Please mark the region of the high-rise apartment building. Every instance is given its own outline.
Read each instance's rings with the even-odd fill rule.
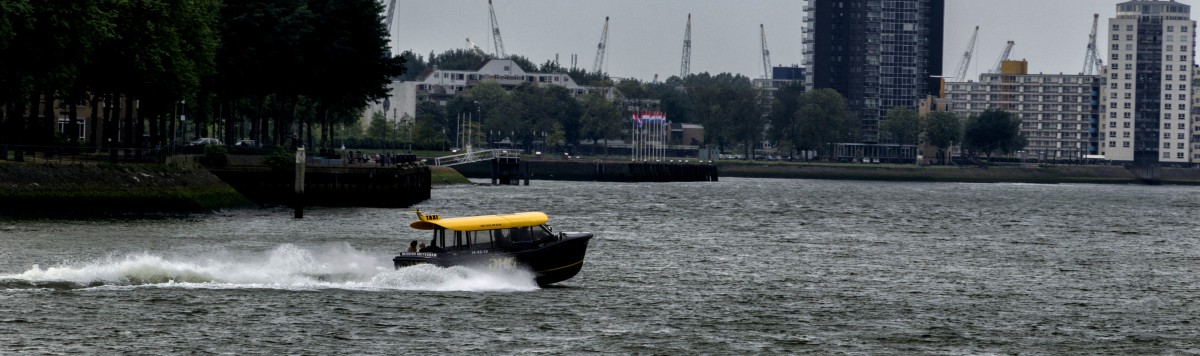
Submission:
[[[1171,0],[1134,0],[1117,4],[1117,16],[1108,20],[1109,55],[1106,68],[1107,84],[1105,90],[1106,114],[1102,116],[1100,128],[1100,153],[1111,161],[1134,162],[1186,163],[1191,161],[1190,143],[1193,132],[1191,90],[1194,56],[1196,22],[1190,18],[1190,6]]]
[[[917,107],[921,99],[939,92],[939,80],[934,77],[942,74],[942,65],[945,0],[807,0],[806,11],[804,63],[809,72],[805,82],[809,88],[833,88],[844,96],[850,109],[858,114],[862,121],[862,142],[879,142],[879,120],[884,118],[888,110],[895,107]]]
[[[978,115],[989,109],[1003,110],[1019,117],[1022,121],[1020,130],[1029,142],[1024,149],[1025,154],[1052,160],[1079,160],[1098,152],[1097,137],[1093,134],[1100,114],[1100,97],[1102,77],[1095,75],[1073,74],[1028,74],[1026,61],[1005,61],[1000,73],[981,73],[979,82],[947,82],[945,95],[951,112],[957,113],[964,117]]]

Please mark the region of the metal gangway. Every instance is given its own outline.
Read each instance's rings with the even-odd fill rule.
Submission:
[[[434,165],[441,166],[451,166],[470,163],[504,157],[520,157],[515,153],[511,153],[507,150],[503,150],[491,149],[493,150],[469,151],[465,153],[441,157],[434,158]]]

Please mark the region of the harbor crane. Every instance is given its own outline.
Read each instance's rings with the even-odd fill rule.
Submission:
[[[1092,28],[1089,37],[1089,41],[1082,74],[1091,76],[1101,74],[1103,71],[1103,61],[1101,56],[1099,55],[1097,45],[1097,34],[1099,14],[1094,14],[1094,19]]]
[[[389,39],[392,42],[388,49],[387,53],[387,57],[391,57],[391,46],[395,45],[396,40],[393,35],[394,34],[393,29],[394,16],[396,7],[397,0],[390,0],[387,9],[387,14],[385,18],[385,23],[388,34]]]
[[[772,75],[771,70],[770,52],[768,48],[764,25],[760,23],[761,41],[762,57],[764,73],[764,79],[770,80]]]
[[[989,73],[993,74],[1000,73],[1002,69],[1002,65],[1004,61],[1007,61],[1015,44],[1015,41],[1008,41],[1005,48],[993,68]]]
[[[472,51],[485,59],[489,57],[481,48],[468,38],[466,38],[466,39],[468,50]]]
[[[599,42],[595,61],[594,66],[594,72],[598,73],[602,72],[604,68],[603,66],[606,53],[606,48],[608,39],[609,17],[606,16],[601,38],[600,42]]]
[[[497,58],[507,58],[507,57],[502,40],[500,31],[492,0],[488,1],[489,6],[490,18],[494,44]]]
[[[965,51],[953,78],[956,81],[965,81],[967,76],[967,72],[969,68],[975,46],[979,29],[977,25],[971,37],[968,45]]]
[[[684,37],[682,54],[681,59],[681,65],[680,78],[682,79],[687,77],[690,73],[690,69],[691,47],[692,43],[691,38],[691,14],[688,14],[688,18]]]

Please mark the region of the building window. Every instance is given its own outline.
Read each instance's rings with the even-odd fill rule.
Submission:
[[[1116,142],[1114,141],[1109,141],[1108,147],[1116,147]]]
[[[1126,129],[1130,128],[1130,122],[1124,122],[1123,124],[1123,128],[1128,128]]]
[[[1182,152],[1178,152],[1177,155],[1177,159],[1184,159],[1184,153]]]
[[[1130,142],[1128,141],[1123,141],[1122,144],[1123,147],[1126,148],[1130,147]]]
[[[1174,32],[1174,26],[1167,26],[1167,32]]]

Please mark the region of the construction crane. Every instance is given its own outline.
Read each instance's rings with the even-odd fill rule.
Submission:
[[[600,42],[599,42],[595,61],[594,66],[594,72],[601,73],[604,68],[603,66],[606,53],[606,49],[608,37],[609,17],[606,16],[601,38]]]
[[[385,23],[388,34],[388,36],[392,43],[389,48],[387,52],[387,57],[391,57],[391,45],[395,45],[395,40],[392,36],[394,32],[392,27],[393,23],[397,0],[390,0],[387,9],[387,15],[385,19]]]
[[[977,25],[965,51],[953,78],[956,81],[965,81],[967,76],[967,72],[969,68],[975,46],[979,28]]]
[[[1098,55],[1097,40],[1097,34],[1099,14],[1094,14],[1094,19],[1092,28],[1089,37],[1089,41],[1086,54],[1084,67],[1082,71],[1083,75],[1097,75],[1103,72],[1103,64],[1102,57]]]
[[[691,41],[691,15],[689,14],[685,31],[681,62],[680,78],[686,78],[690,73]]]
[[[468,45],[468,50],[472,51],[482,57],[486,59],[488,56],[481,48],[468,38],[466,38],[466,41]]]
[[[760,23],[761,40],[761,44],[763,65],[764,75],[764,79],[771,80],[771,70],[770,53],[768,48],[764,25]]]
[[[507,58],[507,57],[502,40],[500,31],[492,0],[488,1],[489,6],[491,26],[493,34],[496,58]]]
[[[385,21],[389,34],[391,34],[397,0],[390,0],[387,10],[386,23]]]
[[[1008,41],[1005,48],[993,68],[989,73],[995,74],[1001,72],[1003,62],[1009,59],[1011,51],[1015,44],[1015,41]]]

